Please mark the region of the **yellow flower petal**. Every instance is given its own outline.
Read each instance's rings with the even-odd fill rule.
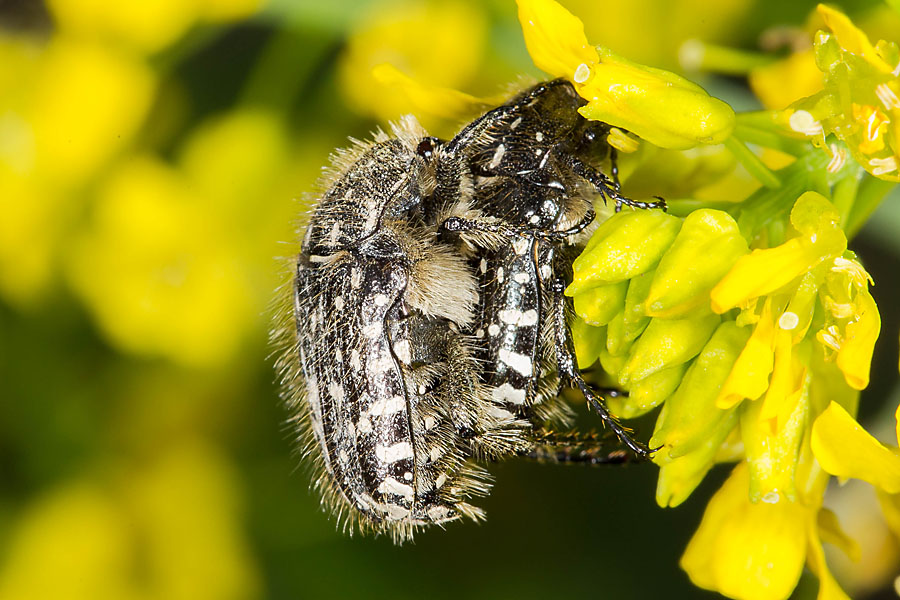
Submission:
[[[844,408],[832,401],[827,409],[817,418],[812,428],[811,445],[816,458],[825,471],[839,477],[850,477],[866,481],[890,494],[900,493],[900,456],[895,449],[886,447],[865,431]]]
[[[446,119],[461,119],[473,116],[484,110],[485,107],[502,103],[504,98],[499,97],[482,99],[451,88],[425,84],[417,81],[405,74],[389,63],[384,63],[375,66],[372,71],[372,75],[377,82],[383,85],[396,87],[407,99],[413,112],[419,114],[423,113]]]
[[[826,564],[825,557],[819,535],[818,522],[810,522],[808,525],[809,545],[808,550],[808,562],[811,570],[816,574],[819,579],[819,588],[817,600],[850,600],[840,587],[832,575]]]
[[[844,50],[862,57],[869,63],[885,73],[891,73],[892,67],[884,62],[863,32],[855,26],[847,16],[840,12],[823,4],[818,4],[817,10],[827,26],[834,34],[840,45]]]
[[[838,353],[836,361],[838,367],[843,373],[848,384],[855,389],[861,390],[868,386],[869,381],[870,369],[874,345],[880,332],[881,321],[879,312],[874,300],[867,290],[861,290],[858,297],[858,313],[855,320],[846,325],[844,340]]]
[[[762,314],[747,343],[734,365],[717,398],[716,406],[721,409],[727,409],[746,399],[757,399],[767,390],[770,375],[774,367],[774,343],[775,329],[771,311],[771,300],[767,298]]]
[[[579,66],[583,64],[589,65],[599,61],[599,56],[595,48],[590,45],[584,33],[583,22],[553,0],[517,0],[519,21],[522,29],[528,51],[537,67],[552,76],[573,79]]]
[[[747,495],[749,479],[747,465],[739,464],[722,487],[709,502],[700,526],[689,544],[681,561],[681,565],[696,586],[717,591],[734,599],[761,600],[784,600],[790,595],[799,580],[807,550],[807,523],[809,519],[809,509],[797,503],[784,500],[774,504],[751,503]]]

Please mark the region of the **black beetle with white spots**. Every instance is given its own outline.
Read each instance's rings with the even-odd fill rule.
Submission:
[[[584,120],[576,111],[583,103],[564,79],[541,83],[473,121],[447,142],[428,136],[412,117],[405,117],[387,134],[335,154],[323,178],[283,295],[283,308],[274,336],[282,351],[278,363],[284,395],[302,451],[316,464],[315,484],[327,506],[348,529],[389,534],[397,543],[409,539],[419,527],[467,518],[482,519],[484,513],[469,501],[490,491],[490,476],[481,464],[516,455],[559,462],[605,463],[646,457],[649,451],[607,412],[602,394],[588,386],[577,369],[567,321],[569,310],[563,291],[579,246],[587,240],[594,217],[592,202],[599,194],[619,207],[654,208],[663,204],[634,202],[619,195],[615,175],[615,153],[606,142],[609,126]],[[562,431],[572,414],[559,396],[563,384],[577,387],[614,436]],[[610,178],[597,167],[607,159],[612,166]]]

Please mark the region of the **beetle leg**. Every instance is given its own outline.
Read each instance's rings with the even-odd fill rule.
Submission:
[[[587,433],[574,431],[565,433],[548,431],[542,431],[534,433],[535,441],[534,446],[526,451],[520,453],[521,456],[535,460],[539,462],[599,465],[604,464],[621,464],[634,461],[634,457],[618,438],[611,434],[601,435],[593,432]]]
[[[559,375],[581,391],[589,406],[626,446],[639,457],[648,458],[651,452],[646,446],[632,437],[632,430],[620,424],[617,418],[610,413],[602,396],[597,394],[587,383],[583,378],[577,366],[571,334],[567,321],[566,299],[562,292],[564,285],[560,280],[556,285],[551,286],[552,306],[552,314],[551,318],[555,319],[554,325],[555,341]]]

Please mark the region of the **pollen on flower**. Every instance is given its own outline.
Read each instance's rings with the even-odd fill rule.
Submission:
[[[587,82],[590,77],[591,72],[589,66],[584,63],[579,64],[574,73],[573,78],[574,82],[581,84]]]
[[[780,329],[788,331],[794,330],[798,325],[800,321],[799,317],[796,313],[790,312],[785,312],[778,318],[778,325]]]
[[[789,118],[789,124],[792,130],[810,136],[821,135],[824,131],[822,123],[817,120],[811,113],[805,110],[796,110]]]
[[[898,167],[895,157],[890,156],[883,158],[875,158],[870,160],[869,164],[872,168],[871,173],[876,176],[883,175],[897,171]]]
[[[633,137],[630,136],[620,129],[615,127],[610,129],[607,139],[608,144],[619,151],[625,153],[631,153],[636,151],[639,146],[639,141]]]
[[[816,338],[819,342],[835,351],[839,351],[841,347],[841,336],[839,330],[834,324],[825,329],[821,330],[817,333]]]
[[[830,173],[835,173],[841,170],[846,163],[847,155],[846,149],[837,147],[837,144],[830,144],[830,149],[833,156],[826,167],[826,171]]]
[[[900,100],[887,83],[881,83],[876,86],[875,93],[887,110],[891,110],[896,108],[900,108]]]

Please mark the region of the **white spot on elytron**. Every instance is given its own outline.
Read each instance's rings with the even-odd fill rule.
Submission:
[[[538,215],[533,215],[529,218],[529,222],[532,224],[536,224],[540,222],[540,216]]]
[[[340,234],[341,223],[337,220],[333,225],[331,230],[328,236],[328,242],[332,245],[336,245]]]
[[[499,326],[496,324],[491,324],[488,328],[488,332],[490,336],[495,336],[499,334],[500,330]]]
[[[376,321],[362,328],[362,333],[367,337],[372,338],[376,338],[381,336],[383,330],[383,326],[381,321]]]
[[[498,282],[503,283],[505,276],[505,272],[503,267],[499,267],[496,274],[496,278]]]
[[[343,356],[341,351],[339,348],[335,350],[335,361],[339,363],[342,362]]]
[[[519,405],[524,405],[526,400],[526,394],[525,390],[517,389],[507,382],[499,386],[495,387],[492,391],[492,398],[495,402],[500,403],[508,402]]]
[[[478,328],[475,333],[475,337],[478,339],[482,339],[484,337],[485,333],[484,329],[482,328]]]
[[[538,132],[535,134],[535,138],[537,142],[542,142],[544,137],[543,133],[542,132]]]
[[[358,268],[354,267],[351,270],[351,275],[350,279],[351,285],[353,289],[357,289],[360,287],[361,279],[361,274]]]
[[[384,294],[376,294],[373,299],[375,305],[380,307],[385,306],[388,302],[388,297]]]
[[[370,433],[372,430],[372,424],[368,417],[364,415],[359,420],[357,424],[357,430],[362,433]]]
[[[496,406],[490,406],[488,409],[488,414],[497,419],[504,421],[513,420],[514,416],[511,412],[503,408]]]
[[[540,273],[542,280],[547,280],[551,278],[552,272],[551,265],[545,264],[540,266]]]
[[[393,343],[393,351],[398,360],[405,364],[409,364],[411,360],[410,344],[408,340],[401,340]]]
[[[345,302],[342,296],[337,296],[334,301],[335,307],[338,310],[343,310],[345,306]]]
[[[410,509],[400,506],[392,504],[385,504],[384,509],[386,512],[386,518],[390,520],[402,520],[406,518],[410,515]]]
[[[516,254],[521,255],[527,253],[531,246],[530,240],[526,239],[517,239],[513,244],[513,248]]]
[[[413,480],[413,476],[412,472],[406,471],[403,476],[404,480],[409,481]]]
[[[537,156],[541,156],[543,152],[543,149],[539,148],[538,147],[535,151],[535,152]]]
[[[500,165],[503,156],[506,150],[504,144],[500,143],[498,146],[488,166],[491,170],[496,168]]]
[[[404,398],[400,396],[395,396],[388,399],[380,399],[373,403],[368,412],[373,416],[385,416],[394,414],[403,411],[406,407],[406,403]]]
[[[328,384],[327,388],[329,393],[337,404],[343,403],[344,399],[344,390],[342,386],[336,382],[333,381]]]
[[[361,370],[361,365],[360,356],[358,350],[352,348],[350,355],[350,364],[353,369],[357,370]]]
[[[524,376],[528,377],[532,376],[532,361],[530,357],[523,354],[510,351],[506,349],[499,349],[499,360],[509,366]]]
[[[436,478],[435,483],[435,487],[438,488],[442,487],[446,482],[447,481],[447,477],[446,473],[442,473]]]
[[[429,519],[436,524],[450,519],[452,514],[450,509],[444,506],[433,506],[428,508],[426,512]]]
[[[377,491],[383,494],[392,494],[397,495],[409,500],[412,500],[414,496],[413,488],[409,485],[403,483],[393,478],[390,477],[386,479],[378,486]]]
[[[417,391],[420,396],[426,394],[427,390],[426,386],[424,384],[420,384],[417,389]]]
[[[576,69],[573,75],[573,80],[577,83],[582,84],[586,82],[589,78],[591,73],[590,68],[587,64],[581,62]]]
[[[339,451],[338,458],[340,464],[345,465],[349,462],[349,457],[347,453],[343,448]]]
[[[510,125],[510,129],[513,130],[521,123],[522,119],[521,115],[515,119]]]
[[[486,273],[487,269],[487,263],[486,259],[482,258],[480,261],[479,267],[480,271],[482,274]]]
[[[517,283],[522,284],[526,284],[531,280],[531,276],[527,273],[523,272],[515,273],[514,279]]]
[[[429,415],[423,419],[424,426],[427,431],[433,428],[437,425],[437,421],[434,417]]]
[[[523,312],[517,309],[505,309],[500,311],[498,315],[501,321],[508,324],[520,327],[528,326],[532,326],[536,324],[538,320],[538,316],[536,310],[532,309]]]
[[[386,463],[391,464],[398,461],[413,458],[413,448],[409,442],[405,441],[390,446],[376,445],[375,450],[376,458]]]
[[[429,457],[432,462],[437,462],[443,454],[443,448],[439,446],[434,446],[429,452]]]
[[[789,331],[795,329],[799,323],[799,317],[796,313],[790,312],[784,312],[778,320],[778,324],[781,329]]]
[[[309,263],[326,263],[331,261],[334,255],[309,255]]]

